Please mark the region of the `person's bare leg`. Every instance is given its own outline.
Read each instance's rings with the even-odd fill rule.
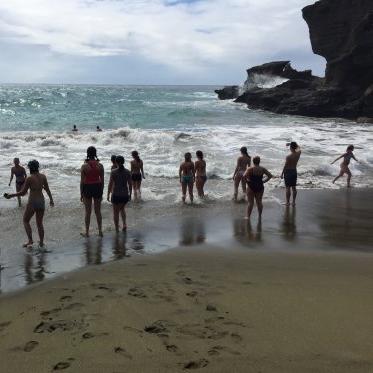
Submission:
[[[186,196],[187,184],[183,182],[182,182],[181,186],[182,190],[182,200],[184,204],[186,201]]]
[[[36,221],[39,237],[39,246],[42,247],[44,246],[44,232],[43,219],[45,210],[43,209],[41,210],[37,210],[35,211],[36,217]]]
[[[18,202],[18,206],[21,207],[22,205],[21,201],[21,197],[17,197]]]
[[[118,233],[119,231],[119,205],[115,204],[113,204],[113,218],[116,232]]]
[[[138,197],[141,201],[141,181],[138,181],[137,186],[138,193]]]
[[[135,201],[137,201],[138,198],[137,187],[138,189],[137,182],[138,181],[134,181],[133,184],[134,200]]]
[[[246,181],[246,179],[242,177],[241,180],[241,185],[244,196],[247,194]],[[245,197],[244,198],[245,200]]]
[[[293,186],[292,189],[292,205],[295,206],[296,204],[297,191],[296,186]]]
[[[30,221],[33,215],[34,215],[34,211],[33,208],[28,205],[27,205],[26,209],[24,213],[23,220],[25,230],[28,238],[28,242],[23,245],[25,247],[31,246],[33,245],[32,232]]]
[[[201,197],[205,197],[204,191],[204,187],[206,182],[206,180],[202,180],[201,185]]]
[[[101,237],[103,236],[102,227],[102,221],[101,208],[101,204],[102,200],[100,199],[94,199],[94,209],[96,217],[98,228],[100,238]]]
[[[337,177],[336,176],[332,183],[334,184],[338,179],[344,175],[344,171],[341,171]]]
[[[90,198],[84,198],[85,214],[85,234],[82,234],[83,236],[88,237],[89,235],[90,222],[92,209],[92,199]]]
[[[193,195],[193,189],[194,185],[193,182],[189,182],[188,187],[189,195],[191,203],[193,203],[194,196]]]
[[[347,175],[347,187],[350,188],[351,186],[350,182],[351,182],[352,175],[349,169],[348,168]]]
[[[249,189],[247,194],[248,200],[247,213],[246,218],[249,219],[251,218],[252,211],[254,206],[254,196],[253,192]]]
[[[255,196],[256,203],[258,211],[259,220],[261,220],[263,209],[263,205],[262,200],[263,196],[263,192],[259,193],[256,193]]]
[[[234,181],[234,198],[233,196],[234,201],[237,201],[238,195],[238,193],[239,185],[241,181],[241,177],[238,175],[236,175]]]
[[[120,210],[122,220],[123,228],[122,230],[125,231],[127,230],[126,217],[125,205],[123,205],[125,204],[121,205]]]
[[[289,206],[290,204],[291,193],[291,189],[290,187],[286,187],[286,206]]]

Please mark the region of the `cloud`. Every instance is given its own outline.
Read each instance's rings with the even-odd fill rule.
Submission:
[[[14,45],[26,45],[45,48],[56,55],[69,56],[73,59],[86,58],[88,64],[90,59],[101,58],[126,57],[164,66],[181,73],[203,72],[212,67],[225,69],[267,61],[272,56],[281,55],[282,51],[299,51],[303,55],[307,53],[311,54],[307,27],[301,16],[301,8],[309,4],[310,0],[167,0],[13,0],[0,2],[0,35],[3,42]]]

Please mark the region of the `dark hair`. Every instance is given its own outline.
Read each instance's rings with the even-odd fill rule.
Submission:
[[[140,156],[139,158],[139,153],[135,150],[131,152],[132,157],[137,161],[141,161]]]
[[[116,161],[117,156],[116,155],[112,155],[111,158],[111,162],[113,163],[117,162]]]
[[[198,150],[196,153],[196,156],[201,159],[203,159],[204,156],[202,151]]]
[[[87,148],[87,161],[90,160],[95,160],[99,161],[99,159],[97,157],[97,151],[95,147],[91,146]]]
[[[17,157],[15,158],[14,158],[13,162],[16,163],[16,162],[20,162],[19,158]]]
[[[28,162],[28,167],[30,171],[31,175],[32,174],[39,172],[39,168],[40,166],[38,161],[36,160],[32,160]]]
[[[192,158],[192,156],[190,152],[186,152],[188,153],[185,153],[184,158],[185,156],[185,161],[188,162],[190,162]]]
[[[248,157],[248,154],[247,147],[241,147],[240,150],[241,153],[247,155]]]
[[[295,142],[291,142],[290,145],[290,149],[295,150],[298,148],[298,144]]]
[[[253,159],[253,164],[258,166],[260,164],[261,158],[259,156],[255,156]]]
[[[354,145],[350,145],[347,147],[347,151],[353,151],[354,149]]]
[[[116,156],[116,162],[118,166],[119,169],[122,170],[124,169],[124,164],[125,160],[124,157],[119,155],[120,156]]]

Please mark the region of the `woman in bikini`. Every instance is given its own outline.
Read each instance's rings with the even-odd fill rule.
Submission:
[[[29,191],[30,191],[27,205],[24,213],[23,220],[24,226],[29,240],[22,246],[27,247],[32,247],[33,243],[32,232],[30,221],[34,214],[36,215],[36,221],[39,237],[39,246],[44,247],[44,233],[43,220],[45,209],[45,201],[43,193],[44,189],[49,197],[51,207],[53,207],[54,203],[52,195],[50,191],[47,179],[44,174],[39,173],[39,164],[37,160],[33,160],[28,163],[28,167],[31,175],[28,177],[23,185],[22,190],[14,194],[5,194],[4,196],[8,199],[15,197],[24,196]]]
[[[244,179],[243,181],[243,176],[245,173],[248,167],[250,167],[251,163],[251,158],[248,154],[247,148],[245,147],[240,148],[241,155],[237,160],[237,164],[233,175],[234,185],[234,198],[233,196],[234,201],[237,201],[239,186],[241,182],[243,193],[246,194],[246,183]]]
[[[343,158],[343,160],[340,166],[340,172],[338,176],[333,180],[333,184],[341,177],[345,174],[347,174],[347,185],[348,189],[351,186],[350,183],[352,175],[351,170],[350,172],[349,166],[351,159],[353,159],[357,162],[358,162],[353,153],[354,149],[354,145],[349,145],[347,148],[346,153],[345,153],[336,159],[331,163],[332,165],[339,160]]]
[[[180,165],[179,172],[179,179],[181,184],[182,190],[182,200],[184,204],[186,201],[186,196],[187,188],[189,192],[190,202],[193,203],[193,187],[195,180],[195,167],[193,161],[192,163],[192,158],[191,153],[187,152],[189,153],[185,153],[185,161]]]
[[[273,176],[268,170],[260,166],[260,157],[256,156],[253,160],[253,167],[248,168],[244,175],[244,179],[248,184],[247,194],[248,198],[247,219],[250,219],[254,204],[255,199],[259,216],[259,220],[261,219],[263,208],[262,200],[264,191],[264,184],[268,182]],[[265,175],[267,178],[263,179]]]
[[[121,155],[116,157],[117,168],[111,171],[111,174],[108,189],[107,196],[107,200],[112,203],[113,207],[113,214],[115,227],[117,234],[119,231],[119,215],[121,215],[123,226],[123,231],[126,231],[127,227],[126,222],[126,215],[125,208],[126,204],[130,201],[132,192],[132,187],[131,174],[129,170],[124,167],[124,159]]]
[[[87,238],[89,235],[90,222],[92,209],[92,200],[94,205],[94,210],[96,217],[98,226],[99,236],[103,237],[102,228],[102,222],[101,207],[104,184],[104,168],[97,157],[97,152],[95,147],[92,146],[87,149],[87,158],[81,168],[81,181],[80,185],[81,193],[81,200],[84,204],[85,208],[85,233],[81,234]]]
[[[11,186],[12,181],[15,175],[16,181],[15,179],[16,187],[16,191],[17,193],[21,191],[27,177],[26,171],[24,167],[20,166],[20,162],[19,158],[14,158],[14,165],[11,169],[11,174],[10,178],[9,187]],[[17,198],[19,207],[21,207],[21,198],[19,195]]]
[[[133,159],[131,162],[131,172],[132,184],[134,192],[134,197],[135,201],[142,198],[141,197],[141,187],[142,179],[145,179],[145,176],[143,168],[143,161],[140,159],[139,154],[137,151],[132,151],[131,155],[132,155]]]
[[[195,181],[198,194],[199,197],[202,198],[204,197],[204,186],[207,180],[206,169],[206,162],[204,158],[203,152],[199,150],[199,151],[196,152],[197,160],[194,164],[195,166]]]

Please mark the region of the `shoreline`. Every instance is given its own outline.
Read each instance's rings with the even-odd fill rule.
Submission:
[[[190,247],[208,245],[219,247],[279,252],[315,251],[328,252],[360,252],[372,253],[373,241],[369,220],[373,190],[369,189],[354,189],[337,191],[299,191],[298,207],[288,209],[280,204],[283,191],[278,191],[265,202],[262,225],[258,225],[255,210],[251,224],[244,219],[246,204],[241,203],[205,204],[192,206],[176,206],[172,209],[151,209],[152,215],[148,215],[149,207],[146,202],[129,209],[129,229],[127,234],[115,235],[111,222],[111,210],[109,204],[103,208],[105,236],[102,240],[93,235],[88,239],[80,238],[78,226],[82,224],[83,208],[49,210],[46,217],[47,251],[43,252],[36,250],[29,252],[20,247],[24,234],[22,225],[14,226],[14,219],[21,219],[21,210],[13,210],[13,217],[0,216],[3,229],[0,263],[4,268],[0,273],[1,292],[13,291],[32,283],[37,283],[71,271],[89,266],[122,259],[126,260],[128,256],[161,253],[179,246]]]

